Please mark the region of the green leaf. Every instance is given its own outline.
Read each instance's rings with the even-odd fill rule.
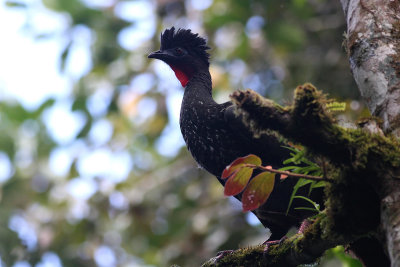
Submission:
[[[302,199],[310,203],[314,206],[315,210],[315,211],[320,212],[320,205],[317,203],[306,197],[302,196],[294,196],[294,198]]]
[[[309,184],[313,182],[313,181],[301,178],[296,184],[294,188],[298,188],[297,189],[301,187]]]
[[[298,166],[285,166],[287,167],[283,167],[278,170],[282,171],[288,171],[298,168]]]
[[[263,172],[254,177],[250,182],[243,193],[242,198],[242,205],[243,211],[248,211],[256,209],[260,206],[266,202],[270,195],[273,190],[275,181],[275,174],[267,172]]]
[[[233,161],[230,165],[225,168],[222,174],[221,178],[224,179],[228,178],[229,177],[243,167],[243,165],[248,164],[252,164],[257,166],[261,166],[262,161],[261,160],[258,156],[251,154],[244,157],[241,157]]]
[[[326,181],[319,181],[312,185],[312,186],[313,190],[314,188],[325,187],[327,183]]]
[[[283,162],[285,164],[291,164],[293,165],[283,167],[278,170],[285,171],[290,171],[294,173],[304,174],[308,175],[309,174],[315,176],[322,176],[322,172],[321,167],[317,164],[306,158],[306,151],[303,149],[299,149],[294,147],[282,146],[286,148],[291,151],[290,156],[292,156]],[[293,189],[292,193],[287,210],[288,213],[298,190],[300,188],[307,185],[310,185],[309,190],[309,195],[314,188],[322,187],[326,185],[326,182],[323,181],[317,182],[305,179],[300,179],[296,184]]]
[[[225,185],[224,191],[224,195],[227,196],[233,196],[238,194],[243,191],[243,190],[246,186],[253,172],[253,169],[248,167],[242,167],[231,176],[227,181]]]
[[[295,186],[294,186],[293,190],[288,206],[286,213],[288,214],[289,211],[292,203],[294,199],[299,188],[308,184],[312,183],[314,181],[303,179],[299,179]]]

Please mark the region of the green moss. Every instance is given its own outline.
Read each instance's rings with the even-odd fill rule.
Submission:
[[[346,129],[341,127],[336,124],[331,114],[326,110],[325,105],[327,101],[326,97],[313,86],[310,83],[296,88],[295,95],[295,103],[292,114],[293,118],[292,132],[303,134],[300,136],[292,136],[318,154],[323,154],[333,161],[342,164],[351,165],[353,169],[374,169],[373,166],[378,164],[380,165],[377,169],[381,170],[382,164],[387,168],[397,167],[399,163],[400,153],[399,144],[396,140],[377,134],[371,134],[360,129]]]
[[[251,247],[239,249],[231,253],[224,256],[216,261],[212,259],[201,266],[203,267],[212,266],[216,267],[231,266],[234,264],[234,266],[264,266],[265,259],[263,259],[264,246],[260,245],[261,246]],[[255,265],[256,262],[260,265]]]

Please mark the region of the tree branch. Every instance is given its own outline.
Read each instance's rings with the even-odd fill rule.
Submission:
[[[360,91],[372,114],[382,119],[384,132],[392,133],[395,137],[400,137],[400,13],[400,1],[360,0],[341,0],[347,23],[347,35],[346,46],[353,74]],[[394,175],[381,175],[382,179],[380,194],[381,201],[381,229],[383,233],[382,239],[386,241],[386,248],[390,258],[392,266],[400,266],[400,183],[398,179],[393,179]],[[392,173],[399,173],[398,169],[394,169]]]
[[[270,100],[264,98],[252,90],[240,91],[236,91],[230,97],[237,107],[238,111],[244,118],[244,122],[254,134],[259,135],[268,129],[277,131],[285,137],[308,148],[311,152],[328,158],[333,164],[350,166],[355,170],[368,168],[376,174],[382,167],[377,165],[382,164],[386,164],[386,170],[392,170],[395,165],[400,163],[400,159],[396,158],[400,151],[398,142],[382,135],[378,133],[374,134],[367,130],[357,129],[346,129],[336,124],[332,115],[325,107],[327,100],[315,87],[310,84],[305,84],[296,88],[295,93],[295,101],[292,106],[282,107]],[[381,155],[387,155],[383,157],[388,161],[382,161]],[[377,161],[369,161],[374,157]],[[368,162],[371,166],[365,166]]]
[[[311,226],[307,228],[303,234],[298,234],[281,242],[279,245],[271,245],[266,251],[264,245],[251,248],[245,248],[237,250],[221,258],[216,257],[203,264],[202,267],[217,266],[278,266],[297,266],[301,264],[313,263],[328,249],[340,244],[343,244],[349,241],[330,236],[326,230],[328,225],[326,216],[322,214]]]

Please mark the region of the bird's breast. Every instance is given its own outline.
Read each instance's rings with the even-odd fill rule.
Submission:
[[[224,168],[232,162],[235,158],[242,156],[240,149],[243,144],[239,144],[223,118],[223,113],[211,107],[206,107],[203,109],[197,109],[193,107],[183,107],[180,120],[181,131],[188,149],[198,164],[209,172],[216,176],[220,176]]]

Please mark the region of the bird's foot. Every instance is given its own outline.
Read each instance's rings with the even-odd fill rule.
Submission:
[[[230,254],[234,252],[234,250],[227,250],[223,251],[219,251],[215,257],[214,257],[212,261],[213,261],[214,264],[219,262],[221,259]]]
[[[297,233],[298,234],[303,234],[307,228],[311,225],[311,222],[307,219],[305,219],[301,224]]]
[[[270,246],[274,245],[278,245],[285,241],[288,238],[285,236],[283,237],[279,240],[275,240],[269,241],[268,240],[263,243],[264,247],[264,252],[265,254],[268,250]]]

